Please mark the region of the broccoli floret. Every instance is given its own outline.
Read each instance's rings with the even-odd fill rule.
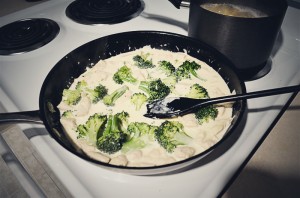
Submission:
[[[112,106],[115,104],[116,100],[120,98],[129,88],[129,87],[125,85],[121,87],[116,90],[112,93],[108,95],[105,95],[103,98],[103,102],[105,105]]]
[[[148,100],[151,101],[158,99],[162,99],[166,97],[170,92],[170,88],[161,81],[161,79],[156,79],[158,80],[145,81],[141,81],[139,86],[139,90],[140,89],[144,91],[149,95]]]
[[[200,99],[201,98],[209,98],[209,96],[207,90],[202,86],[196,83],[197,84],[194,84],[191,86],[189,91],[187,95],[185,96],[192,98]]]
[[[147,59],[149,54],[144,54],[140,55],[137,55],[133,57],[133,62],[134,60],[136,67],[137,65],[140,69],[144,69],[153,68],[156,66],[152,63],[152,60],[149,60]]]
[[[218,114],[218,110],[212,105],[210,105],[199,109],[195,114],[195,117],[200,125],[201,125],[206,122],[209,122],[209,120],[213,120],[216,118]],[[209,98],[209,95],[206,89],[200,85],[196,83],[191,86],[190,89],[189,94],[188,92],[187,97],[194,98],[199,98],[197,99],[204,98]]]
[[[131,69],[125,65],[118,69],[118,70],[113,76],[113,80],[118,84],[123,84],[124,82],[135,83],[137,82],[137,79],[133,77]]]
[[[87,86],[87,85],[86,81],[80,81],[76,84],[75,89],[75,90],[68,89],[64,89],[63,92],[63,100],[66,104],[70,105],[74,105],[78,104],[82,97],[81,98],[81,94]]]
[[[196,71],[197,70],[201,68],[201,66],[194,61],[191,62],[187,60],[188,61],[185,61],[177,68],[175,72],[178,80],[187,79],[191,78],[191,74],[197,78],[199,78],[199,77]]]
[[[141,149],[145,147],[151,142],[153,142],[154,138],[154,132],[157,128],[157,126],[153,126],[143,122],[133,122],[129,124],[127,128],[127,133],[129,133],[129,138],[127,142],[123,144],[122,151],[123,152],[125,153],[131,150],[140,149]]]
[[[102,99],[107,93],[107,88],[104,86],[100,84],[93,89],[89,88],[86,81],[82,80],[77,83],[75,89],[83,93],[87,94],[87,96],[91,99],[93,103],[96,103]]]
[[[121,118],[122,122],[127,122],[129,117],[129,116],[128,112],[122,111],[123,112],[116,113],[116,115],[120,120]]]
[[[87,86],[87,82],[83,80],[81,81],[79,81],[76,85],[75,89],[80,90],[84,90]]]
[[[122,111],[123,112],[116,113],[116,114],[115,116],[119,119],[121,120],[121,124],[120,126],[122,130],[122,131],[126,131],[128,124],[128,120],[129,116],[128,112]]]
[[[165,73],[167,77],[162,79],[162,82],[166,85],[172,90],[175,88],[177,81],[176,72],[175,74],[176,69],[170,62],[166,61],[160,61],[159,64],[159,68]]]
[[[100,84],[93,89],[88,89],[87,87],[86,91],[88,95],[88,97],[93,101],[91,102],[96,103],[98,102],[104,98],[104,96],[106,96],[108,91],[106,87]]]
[[[199,109],[195,114],[195,117],[200,125],[201,125],[206,122],[210,122],[208,121],[213,120],[217,117],[218,113],[218,109],[213,106],[214,105],[210,105]]]
[[[134,93],[131,97],[131,103],[135,106],[135,110],[137,110],[137,111],[141,109],[142,105],[147,101],[147,96],[143,93]]]
[[[102,134],[97,140],[97,144],[96,142],[97,147],[99,150],[109,154],[112,154],[120,150],[125,142],[126,142],[128,136],[127,135],[126,131],[122,130],[122,122],[123,122],[118,115],[109,115],[105,129],[104,129]]]
[[[85,124],[82,124],[77,127],[78,137],[79,138],[84,138],[89,142],[93,144],[95,144],[98,138],[100,132],[104,127],[107,121],[107,116],[105,115],[97,114],[97,113],[89,117]]]
[[[66,104],[70,105],[74,105],[78,104],[81,99],[81,90],[76,89],[74,90],[68,89],[64,89],[63,92],[63,100]]]
[[[165,77],[167,78],[162,79],[162,82],[166,85],[172,90],[175,88],[177,81],[177,77],[175,75],[171,75],[169,76]]]
[[[177,121],[164,121],[155,131],[155,138],[162,147],[168,152],[173,152],[175,148],[179,145],[185,145],[189,143],[192,139],[190,136],[185,133],[183,124]]]
[[[73,118],[74,117],[71,110],[67,110],[62,113],[62,117],[67,118]]]
[[[158,67],[161,71],[162,71],[168,76],[172,75],[172,73],[173,75],[176,69],[175,68],[170,62],[163,60],[164,61],[160,61]]]

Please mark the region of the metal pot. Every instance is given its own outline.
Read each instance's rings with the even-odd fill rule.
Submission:
[[[234,103],[233,120],[231,126],[222,140],[207,150],[188,159],[175,163],[153,167],[125,167],[112,165],[91,159],[73,145],[64,131],[60,122],[60,114],[57,106],[62,99],[62,93],[64,89],[69,87],[73,80],[83,73],[87,67],[91,67],[100,60],[104,59],[148,45],[154,48],[169,50],[175,52],[182,52],[186,51],[188,54],[205,62],[214,68],[224,79],[227,83],[231,91],[238,93],[245,93],[245,85],[236,74],[233,64],[223,55],[209,46],[197,40],[182,35],[164,32],[152,31],[138,31],[134,32],[128,32],[115,34],[103,37],[84,44],[66,55],[54,66],[47,76],[41,88],[39,102],[39,110],[26,112],[0,114],[0,123],[15,122],[34,122],[43,123],[52,137],[63,147],[74,154],[83,159],[97,164],[102,167],[120,172],[138,175],[150,175],[171,172],[188,166],[201,159],[219,145],[234,132],[236,127],[240,121],[246,105],[244,100]]]
[[[284,0],[242,0],[190,0],[190,5],[188,1],[174,0],[170,0],[178,9],[181,6],[190,7],[189,15],[188,32],[189,36],[200,40],[210,45],[218,50],[229,58],[234,63],[238,70],[239,75],[241,75],[244,80],[249,80],[261,70],[266,64],[270,56],[287,9],[287,2]],[[250,17],[231,16],[213,12],[202,7],[203,4],[228,4],[236,6],[243,7],[260,11],[264,15],[248,18]]]

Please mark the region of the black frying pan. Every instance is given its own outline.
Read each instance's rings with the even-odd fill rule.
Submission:
[[[175,52],[182,52],[186,51],[188,54],[205,62],[214,68],[224,79],[228,84],[231,91],[235,91],[238,94],[247,92],[244,84],[237,75],[231,62],[223,55],[211,47],[197,40],[182,35],[164,32],[152,31],[136,31],[134,32],[127,32],[110,35],[94,40],[83,45],[74,50],[62,58],[53,68],[46,77],[41,89],[39,103],[40,111],[23,112],[11,114],[4,114],[0,115],[0,122],[15,121],[19,122],[28,121],[38,122],[41,120],[52,137],[61,145],[69,151],[82,158],[106,168],[112,169],[116,171],[140,175],[147,175],[165,173],[183,168],[197,161],[207,154],[219,145],[232,134],[238,124],[245,109],[246,104],[245,100],[240,101],[235,103],[234,107],[232,124],[223,139],[213,146],[204,152],[185,160],[171,164],[153,167],[122,167],[100,162],[89,158],[72,144],[66,135],[60,123],[60,115],[57,106],[62,99],[62,95],[63,89],[68,88],[75,78],[79,77],[86,69],[87,67],[91,67],[101,59],[106,59],[113,56],[149,45],[154,48],[169,50]],[[20,114],[25,115],[25,117],[20,116]]]

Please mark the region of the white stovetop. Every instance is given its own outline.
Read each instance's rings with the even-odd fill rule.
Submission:
[[[181,173],[164,176],[156,176],[150,177],[119,174],[102,169],[79,158],[65,150],[54,141],[49,135],[45,135],[45,128],[28,125],[21,125],[24,129],[37,131],[41,135],[33,137],[31,141],[35,146],[49,166],[75,197],[119,197],[125,195],[131,197],[216,197],[267,130],[288,100],[292,94],[249,100],[247,117],[243,120],[244,125],[240,127],[241,135],[233,145],[220,157],[204,165],[196,167]],[[188,10],[176,10],[168,1],[146,0],[146,8],[142,16],[117,26],[86,26],[74,23],[64,16],[64,10],[70,1],[56,1],[52,0],[31,8],[1,18],[0,26],[19,19],[34,17],[50,18],[58,22],[61,28],[59,36],[53,41],[39,50],[24,54],[6,57],[0,55],[0,91],[1,101],[8,111],[34,110],[38,108],[38,98],[40,86],[51,67],[62,57],[77,46],[95,38],[116,32],[137,29],[155,29],[186,34]],[[258,80],[247,82],[246,86],[248,91],[300,84],[299,58],[300,44],[299,40],[300,33],[299,10],[289,7],[283,24],[281,33],[277,44],[281,44],[279,50],[274,55],[272,69],[268,75]],[[147,26],[143,26],[146,19],[143,17],[149,17]],[[22,69],[29,65],[31,69],[27,70]],[[55,13],[50,15],[49,8]],[[29,89],[24,82],[30,83]],[[152,1],[151,5],[147,6],[148,1]],[[13,84],[11,79],[15,79]],[[165,23],[160,22],[163,19]]]

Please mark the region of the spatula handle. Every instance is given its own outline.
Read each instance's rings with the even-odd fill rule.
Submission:
[[[246,99],[256,98],[269,96],[283,94],[295,92],[299,92],[300,90],[300,85],[296,85],[294,86],[285,87],[279,88],[271,89],[259,91],[251,92],[243,94],[240,94],[227,96],[215,98],[213,98],[207,103],[209,104],[213,104],[225,102],[235,101],[239,100]]]

